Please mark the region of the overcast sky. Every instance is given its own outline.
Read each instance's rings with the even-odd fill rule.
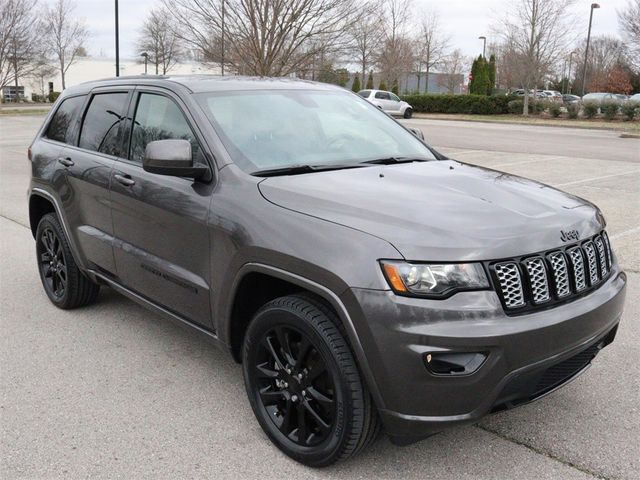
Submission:
[[[482,52],[482,42],[477,36],[485,35],[491,40],[491,27],[504,13],[506,8],[513,8],[514,1],[504,0],[414,0],[415,9],[418,15],[425,10],[433,10],[439,13],[442,27],[451,37],[453,47],[461,49],[465,55],[475,56]],[[87,47],[89,54],[93,56],[103,55],[109,57],[115,56],[114,39],[114,0],[77,0],[77,15],[85,18],[91,34]],[[135,41],[141,24],[149,10],[159,3],[159,0],[119,0],[120,18],[120,48],[122,57],[132,57],[138,54],[135,50]],[[601,8],[595,11],[592,31],[592,35],[608,34],[618,35],[616,10],[622,9],[628,0],[598,0]],[[569,13],[577,19],[577,29],[586,36],[589,12],[592,0],[577,0]]]

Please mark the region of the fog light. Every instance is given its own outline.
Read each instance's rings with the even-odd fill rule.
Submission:
[[[487,358],[487,354],[478,352],[468,353],[438,352],[433,353],[425,353],[424,359],[426,367],[432,374],[442,376],[447,376],[466,375],[471,374],[478,370]]]

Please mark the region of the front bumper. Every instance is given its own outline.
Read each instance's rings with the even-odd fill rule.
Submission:
[[[527,402],[546,394],[580,373],[600,349],[612,341],[623,310],[627,276],[616,267],[606,282],[588,295],[556,307],[519,316],[506,316],[495,291],[461,292],[445,300],[428,300],[396,296],[390,291],[351,289],[343,294],[342,300],[350,313],[375,382],[372,387],[387,434],[400,443],[409,442],[439,432],[448,426],[474,422],[489,412]],[[482,352],[487,358],[473,373],[462,375],[434,375],[425,367],[425,354],[442,352],[469,353]]]

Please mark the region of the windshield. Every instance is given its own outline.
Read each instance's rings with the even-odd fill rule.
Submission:
[[[416,137],[368,102],[346,91],[280,90],[244,91],[198,94],[197,98],[234,161],[240,168],[249,173],[270,169],[301,165],[325,166],[335,164],[351,164],[375,159],[395,157],[435,160],[433,153]]]

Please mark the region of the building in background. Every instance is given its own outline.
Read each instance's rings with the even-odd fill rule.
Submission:
[[[67,87],[90,81],[106,78],[111,78],[115,76],[115,58],[99,57],[83,57],[69,67],[65,78]],[[33,94],[47,96],[52,82],[52,89],[58,93],[61,89],[62,80],[57,68],[54,75],[45,77],[34,75],[19,79],[18,93],[21,99],[31,101]],[[195,61],[176,64],[168,74],[174,75],[203,74],[220,74],[219,66],[208,66]],[[143,62],[137,59],[120,59],[120,76],[140,75],[144,74],[145,67]],[[3,101],[15,101],[15,86],[11,85],[2,90]],[[149,62],[146,69],[151,75],[155,70],[155,66]]]

